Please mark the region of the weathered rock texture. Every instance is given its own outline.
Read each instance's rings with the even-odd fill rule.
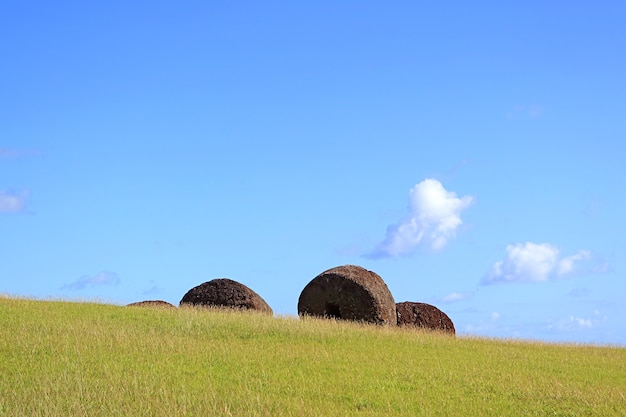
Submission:
[[[415,302],[402,302],[396,304],[397,318],[397,324],[400,326],[412,326],[441,331],[448,332],[454,335],[455,331],[454,325],[450,318],[443,312],[436,307],[428,304]]]
[[[298,302],[298,315],[308,315],[389,325],[397,324],[395,301],[387,286],[379,275],[356,265],[346,265],[333,268],[321,273],[316,277],[303,289]]]
[[[206,282],[189,290],[183,297],[180,302],[180,306],[188,305],[205,306],[225,307],[230,308],[255,310],[269,314],[273,314],[272,310],[262,297],[246,286],[238,282],[225,278],[221,278]]]
[[[173,305],[165,301],[159,300],[147,300],[145,301],[137,302],[129,304],[126,306],[133,307],[150,307],[171,308],[177,308]]]

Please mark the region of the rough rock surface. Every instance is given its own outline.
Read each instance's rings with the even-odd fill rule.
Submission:
[[[262,297],[246,286],[238,282],[225,278],[221,278],[206,282],[189,290],[183,297],[180,302],[180,306],[187,305],[205,306],[226,307],[230,308],[255,310],[270,314],[274,314],[272,310]]]
[[[298,315],[308,315],[389,325],[393,325],[397,323],[395,302],[391,293],[381,277],[375,273],[356,265],[346,265],[333,268],[323,272],[306,285],[299,298],[298,305]]]
[[[455,334],[455,330],[454,325],[450,318],[443,312],[436,307],[428,304],[415,302],[402,302],[396,304],[397,318],[397,324],[400,326],[412,326],[447,332]]]
[[[144,300],[146,301],[142,301],[129,304],[126,306],[135,307],[158,307],[173,308],[177,308],[173,305],[165,301],[159,300]]]

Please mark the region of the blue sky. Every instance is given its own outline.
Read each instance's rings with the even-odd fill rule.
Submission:
[[[279,315],[296,315],[298,294],[318,273],[337,265],[358,264],[380,274],[397,300],[434,303],[451,317],[460,335],[626,345],[626,187],[626,4],[617,1],[444,4],[425,2],[175,2],[21,2],[7,0],[0,4],[0,293],[48,299],[94,300],[120,304],[158,298],[177,304],[188,289],[214,278],[231,277],[258,292]]]

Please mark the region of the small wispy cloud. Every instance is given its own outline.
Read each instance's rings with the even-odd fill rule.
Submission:
[[[473,292],[453,292],[444,296],[439,299],[440,302],[445,303],[451,303],[463,301],[473,298],[474,294]]]
[[[10,158],[20,156],[21,152],[20,150],[7,148],[0,148],[0,158]]]
[[[465,332],[469,334],[496,335],[500,336],[504,334],[513,337],[517,336],[517,331],[511,329],[509,325],[510,324],[502,323],[501,317],[501,313],[493,310],[488,316],[481,314],[482,318],[476,322],[466,324],[464,327]]]
[[[596,197],[589,197],[588,196],[589,200],[583,210],[583,214],[590,217],[596,217],[602,213],[606,206],[605,201],[600,198]]]
[[[570,321],[579,327],[584,328],[590,328],[594,325],[591,319],[585,319],[577,317],[571,316],[570,317]]]
[[[567,318],[563,318],[559,320],[550,322],[546,325],[547,329],[553,332],[566,332],[587,330],[598,327],[604,324],[608,321],[608,316],[597,310],[593,312],[593,314],[587,317],[580,317],[576,315],[571,315]]]
[[[95,275],[84,275],[74,282],[63,285],[61,289],[81,290],[88,287],[92,287],[106,285],[115,285],[119,284],[120,280],[117,274],[113,272],[107,271],[102,271]]]
[[[24,211],[26,206],[26,202],[30,193],[26,190],[16,192],[4,191],[0,190],[0,213],[18,213]]]
[[[539,282],[571,275],[579,270],[578,266],[582,261],[591,259],[592,255],[590,251],[582,250],[573,255],[566,257],[560,257],[560,251],[556,246],[546,243],[537,244],[530,242],[506,245],[507,259],[495,263],[482,280],[482,284],[491,284],[517,282]]]
[[[507,115],[509,119],[521,116],[524,117],[533,119],[541,117],[544,113],[544,107],[539,104],[531,104],[529,105],[518,105],[514,106],[512,110],[509,111],[508,115]]]
[[[456,237],[456,230],[462,224],[461,212],[472,204],[473,200],[472,196],[457,197],[456,193],[447,191],[440,182],[434,179],[426,179],[410,189],[409,198],[409,213],[398,223],[387,227],[386,238],[369,253],[364,256],[371,259],[409,255],[421,244],[427,245],[434,250],[441,250],[448,242]]]
[[[164,291],[164,288],[159,286],[155,284],[148,288],[142,291],[143,296],[144,295],[153,295],[161,293]]]
[[[8,148],[0,148],[0,159],[5,158],[16,158],[28,156],[32,156],[41,154],[41,151],[33,149],[28,149]]]
[[[586,250],[581,250],[576,254],[562,259],[558,262],[557,269],[557,275],[562,276],[570,273],[574,270],[575,264],[583,260],[591,258],[591,252]]]
[[[591,294],[591,290],[587,288],[575,288],[568,293],[569,296],[579,298],[586,297],[590,295]]]
[[[610,272],[611,269],[609,263],[605,261],[600,261],[602,262],[596,262],[594,266],[591,268],[590,272],[595,273],[602,274]]]

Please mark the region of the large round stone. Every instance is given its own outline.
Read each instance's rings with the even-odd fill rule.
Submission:
[[[346,265],[333,268],[323,272],[306,285],[299,298],[298,305],[298,315],[307,315],[388,325],[397,323],[395,302],[391,293],[381,277],[375,273],[356,265]]]

